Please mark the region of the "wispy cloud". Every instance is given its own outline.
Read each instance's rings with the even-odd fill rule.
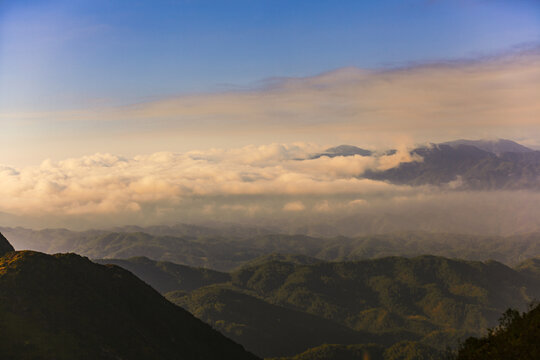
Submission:
[[[228,138],[231,145],[249,137],[252,143],[265,143],[272,137],[284,138],[288,141],[337,141],[393,141],[395,137],[408,136],[411,140],[441,140],[445,138],[491,136],[512,136],[524,139],[540,133],[540,103],[537,98],[540,84],[540,53],[535,49],[494,57],[475,60],[421,65],[380,71],[368,71],[356,68],[345,68],[312,77],[276,79],[258,89],[170,97],[159,100],[120,107],[38,113],[0,113],[0,121],[25,123],[34,128],[54,128],[56,133],[79,136],[82,143],[87,138],[110,134],[121,134],[114,143],[128,154],[133,154],[133,136],[140,134],[153,139],[147,148],[156,150],[169,150],[162,147],[166,137],[172,143],[171,137],[188,141],[197,135],[200,142],[219,136],[222,144]]]

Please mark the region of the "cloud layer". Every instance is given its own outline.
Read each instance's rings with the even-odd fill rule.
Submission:
[[[249,146],[237,149],[200,151],[194,151],[182,154],[164,152],[125,158],[108,154],[98,154],[55,162],[46,159],[39,167],[14,168],[5,166],[0,169],[0,195],[3,199],[0,211],[18,214],[50,213],[59,215],[80,214],[109,214],[140,211],[145,206],[169,207],[181,206],[182,201],[192,198],[215,198],[233,196],[331,196],[342,194],[370,194],[374,192],[405,191],[384,183],[358,178],[365,170],[388,166],[392,159],[404,159],[401,153],[389,156],[366,157],[356,156],[328,158],[306,159],[313,151],[320,150],[317,146],[306,144],[286,145],[273,144],[262,146]],[[299,202],[292,202],[284,205],[284,210],[296,211],[305,209]]]
[[[0,222],[5,226],[21,225],[35,227],[64,226],[74,228],[100,227],[127,224],[147,225],[164,223],[222,221],[275,227],[283,231],[333,235],[340,234],[353,235],[363,233],[414,230],[490,233],[508,233],[539,230],[535,214],[540,212],[540,192],[463,192],[425,186],[419,187],[401,186],[360,178],[366,169],[386,169],[403,161],[413,161],[405,150],[390,155],[321,157],[310,160],[310,155],[320,152],[323,148],[312,144],[298,143],[289,145],[279,144],[179,153],[163,152],[126,158],[109,154],[98,154],[55,162],[48,160],[35,167],[16,168],[0,166]]]

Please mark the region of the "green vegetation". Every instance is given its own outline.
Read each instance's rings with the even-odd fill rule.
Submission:
[[[106,259],[94,260],[94,262],[102,264],[113,264],[121,267],[134,273],[142,280],[149,284],[161,293],[164,293],[175,290],[191,291],[202,286],[230,281],[230,274],[203,268],[194,268],[169,262],[151,260],[145,257],[136,257],[128,259]]]
[[[188,294],[175,292],[167,293],[167,298],[173,302],[187,309],[197,317],[246,347],[246,349],[264,357],[292,355],[327,342],[352,344],[362,342],[376,342],[386,344],[390,344],[398,340],[400,334],[391,334],[384,337],[379,335],[361,331],[357,331],[327,319],[300,311],[272,304],[231,287],[221,285],[201,288]]]
[[[529,259],[516,266],[516,270],[517,270],[524,274],[528,275],[534,278],[540,278],[540,257]]]
[[[239,345],[226,338],[184,310],[170,303],[154,290],[127,271],[115,266],[105,266],[96,264],[87,259],[74,254],[47,255],[30,251],[9,252],[0,258],[0,358],[13,360],[20,359],[135,359],[257,359]]]
[[[381,346],[373,344],[357,344],[351,345],[329,344],[325,344],[311,349],[292,357],[285,357],[270,359],[267,360],[325,360],[329,359],[336,360],[384,360],[383,355],[385,349]]]
[[[449,359],[452,357],[452,353],[447,350],[443,351],[432,347],[428,345],[416,342],[401,342],[396,344],[385,350],[383,358],[386,360],[440,360]]]
[[[487,335],[481,338],[468,338],[460,348],[458,353],[457,360],[504,360],[508,359],[535,360],[540,358],[540,305],[536,305],[525,313],[510,309],[505,312],[498,326],[489,330]]]
[[[417,233],[326,239],[303,236],[269,235],[241,238],[178,237],[142,233],[74,232],[58,230],[64,237],[49,243],[51,248],[71,244],[92,254],[134,255],[141,253],[152,254],[161,260],[155,261],[145,257],[95,260],[101,263],[114,263],[127,269],[205,322],[261,357],[287,357],[291,359],[383,359],[442,359],[448,357],[447,347],[454,347],[470,336],[483,336],[486,328],[495,326],[500,313],[509,307],[524,310],[528,302],[540,297],[540,275],[538,257],[523,261],[523,256],[539,254],[539,233],[505,238]],[[0,270],[0,316],[1,345],[10,343],[16,351],[37,359],[44,354],[60,359],[73,357],[75,350],[84,355],[76,358],[107,358],[104,354],[131,354],[125,345],[135,346],[137,357],[154,352],[164,359],[178,344],[178,337],[187,341],[195,334],[180,325],[196,319],[166,301],[129,273],[114,266],[101,266],[75,255],[47,255],[31,252],[11,252],[7,246]],[[452,259],[436,256],[396,257],[387,255],[398,251],[410,256],[422,252],[462,254],[470,258],[495,257],[517,265],[514,269],[494,260],[484,262]],[[177,258],[201,266],[211,265],[232,270],[228,273],[164,261]],[[198,350],[205,345],[196,339],[190,340]],[[470,339],[464,349],[481,342]],[[281,249],[301,255],[282,254]],[[171,331],[181,335],[170,338]],[[126,278],[135,285],[126,286]],[[163,310],[169,306],[176,310]]]
[[[357,344],[349,345],[325,344],[308,350],[295,356],[286,358],[276,358],[270,360],[326,360],[330,359],[335,360],[438,360],[451,359],[452,353],[447,351],[442,351],[421,343],[410,341],[403,341],[385,349],[384,347],[374,344]]]
[[[327,263],[300,265],[282,262],[270,262],[260,266],[245,268],[232,273],[232,284],[241,289],[250,290],[268,302],[301,310],[338,322],[357,330],[383,332],[389,329],[411,331],[425,336],[435,331],[451,329],[467,332],[477,332],[494,322],[501,311],[508,306],[522,307],[531,299],[540,296],[540,285],[508,267],[494,261],[485,263],[454,260],[430,256],[423,256],[412,259],[393,257],[355,262]]]
[[[495,261],[476,262],[429,256],[410,258],[393,257],[352,262],[314,262],[306,265],[292,257],[290,261],[271,260],[287,258],[283,256],[271,256],[269,261],[256,261],[231,273],[231,282],[202,287],[190,292],[184,290],[168,293],[167,297],[255,353],[261,356],[288,356],[328,343],[347,345],[374,343],[393,350],[396,355],[423,353],[427,360],[449,347],[454,347],[470,335],[482,335],[485,328],[496,324],[499,314],[509,306],[524,309],[529,300],[540,297],[540,279],[523,270],[517,271]],[[338,325],[349,329],[348,335],[344,333],[337,339],[327,332],[336,333]],[[428,349],[435,349],[432,356]]]

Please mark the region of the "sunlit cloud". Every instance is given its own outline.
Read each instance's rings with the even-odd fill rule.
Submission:
[[[293,202],[289,202],[284,205],[283,210],[285,211],[294,212],[301,211],[305,210],[306,207],[305,206],[301,201],[295,201]]]
[[[228,221],[259,226],[272,225],[293,233],[297,227],[313,225],[320,229],[329,226],[340,233],[351,235],[362,233],[413,230],[503,233],[538,230],[536,215],[540,209],[540,193],[523,191],[498,191],[472,192],[446,187],[396,185],[362,178],[364,172],[388,167],[401,161],[419,161],[404,154],[404,150],[391,155],[375,151],[373,156],[312,157],[324,149],[314,144],[290,143],[181,153],[163,152],[126,157],[109,154],[98,154],[59,161],[45,160],[38,166],[20,167],[0,166],[0,221],[9,226],[19,225],[44,227],[59,226],[81,228],[131,224],[145,225],[182,222]]]
[[[194,141],[201,143],[203,148],[211,148],[213,141],[219,141],[221,146],[233,148],[246,141],[259,145],[277,137],[293,141],[332,143],[336,141],[392,146],[398,138],[407,138],[408,142],[448,140],[460,137],[515,137],[524,143],[537,145],[540,134],[540,103],[537,98],[540,81],[540,53],[537,49],[502,56],[465,61],[418,65],[387,70],[366,70],[355,68],[345,68],[312,77],[276,79],[261,87],[248,90],[166,97],[159,100],[111,108],[28,113],[22,112],[0,114],[0,120],[7,124],[15,122],[26,128],[25,132],[42,131],[44,135],[37,138],[36,146],[47,138],[48,129],[54,129],[60,153],[74,150],[76,144],[87,147],[86,153],[102,151],[136,154],[138,145],[154,151],[172,150],[183,142],[193,146]],[[98,140],[105,134],[110,137],[109,146]],[[26,151],[39,151],[26,143]],[[78,142],[71,141],[69,135],[78,136]],[[56,144],[50,143],[48,149],[54,148]],[[115,148],[107,151],[107,146]]]
[[[4,166],[0,169],[1,194],[4,200],[0,206],[0,211],[22,214],[52,213],[61,215],[70,214],[109,214],[140,211],[143,206],[169,207],[181,206],[183,200],[195,197],[295,195],[329,195],[353,193],[357,194],[388,191],[395,188],[385,183],[359,178],[366,169],[375,169],[390,156],[364,157],[359,156],[309,159],[309,154],[318,147],[308,144],[285,145],[279,144],[248,146],[243,148],[224,150],[195,151],[179,154],[164,152],[125,158],[109,154],[98,154],[55,162],[46,159],[39,167],[15,168]],[[282,209],[288,211],[304,210],[305,206],[299,201],[287,203]]]

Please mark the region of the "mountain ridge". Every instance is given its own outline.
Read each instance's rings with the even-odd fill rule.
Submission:
[[[0,331],[0,359],[79,359],[83,360],[104,359],[176,359],[180,358],[199,359],[237,359],[256,360],[256,356],[246,352],[241,346],[228,339],[184,310],[170,303],[152,288],[127,271],[117,266],[96,264],[76,254],[63,254],[49,255],[33,251],[11,251],[0,257]]]
[[[466,145],[473,146],[485,151],[491,152],[497,155],[501,155],[503,153],[513,152],[517,153],[530,152],[534,152],[534,150],[520,144],[514,141],[506,139],[488,140],[474,140],[460,139],[458,140],[451,141],[440,143],[445,145],[449,145],[453,147],[457,147],[461,145]]]

